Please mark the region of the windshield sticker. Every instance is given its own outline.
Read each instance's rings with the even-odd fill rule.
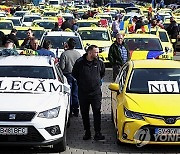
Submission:
[[[0,81],[0,92],[22,92],[27,93],[25,92],[37,93],[41,93],[62,92],[62,84],[60,82],[53,80],[34,79],[20,78],[1,78]]]
[[[150,93],[179,93],[179,89],[178,82],[176,81],[148,81],[149,94]]]

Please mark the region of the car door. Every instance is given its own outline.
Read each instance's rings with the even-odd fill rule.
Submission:
[[[117,117],[119,105],[120,106],[122,105],[123,91],[125,84],[126,79],[129,67],[128,63],[126,63],[121,69],[116,79],[115,83],[118,84],[119,84],[119,91],[115,92],[117,91],[112,91],[111,94],[112,109],[113,113],[114,121],[115,125],[117,125],[117,119],[118,121]]]

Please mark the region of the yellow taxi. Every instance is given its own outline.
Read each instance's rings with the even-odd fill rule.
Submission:
[[[100,27],[94,26],[95,27],[91,26],[93,27],[82,27],[78,29],[78,33],[80,34],[84,47],[85,47],[89,44],[93,45],[97,45],[99,47],[100,51],[99,56],[103,61],[105,63],[109,63],[108,56],[109,49],[112,44],[112,40],[111,35],[108,29],[104,27]]]
[[[6,35],[10,34],[11,31],[14,27],[13,22],[11,20],[7,20],[1,19],[0,22],[0,31],[1,31]]]
[[[112,119],[114,123],[117,134],[117,143],[128,143],[135,144],[140,147],[146,144],[180,144],[180,115],[179,110],[180,106],[179,102],[180,98],[180,62],[176,61],[158,60],[138,60],[134,61],[129,61],[123,66],[116,79],[115,82],[110,84],[109,88],[111,91],[111,95]]]
[[[170,52],[174,52],[173,46],[171,42],[176,41],[174,40],[170,40],[170,39],[166,30],[161,28],[157,28],[158,27],[154,28],[151,28],[150,32],[145,32],[148,33],[153,34],[159,36],[159,37],[161,41],[162,47],[163,45],[163,50],[166,51]],[[138,29],[137,32],[138,34],[143,33],[141,29]]]
[[[132,60],[145,59],[173,59],[173,54],[172,50],[163,49],[162,43],[159,37],[155,35],[151,34],[126,34],[124,38],[124,42],[127,49],[130,53],[131,58]]]
[[[16,30],[17,30],[17,34],[16,35],[19,41],[19,45],[21,46],[21,45],[26,37],[27,37],[27,35],[26,32],[27,34],[28,29],[32,29],[33,33],[36,39],[37,38],[40,42],[41,37],[43,34],[45,32],[43,27],[17,27]]]

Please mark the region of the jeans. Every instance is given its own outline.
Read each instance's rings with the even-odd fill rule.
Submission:
[[[79,106],[78,91],[78,87],[76,79],[70,74],[64,74],[67,79],[69,86],[70,84],[71,92],[71,102],[70,100],[71,104],[71,108],[70,106],[71,113],[78,114],[79,112]]]

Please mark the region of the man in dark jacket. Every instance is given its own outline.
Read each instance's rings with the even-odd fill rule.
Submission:
[[[175,48],[177,41],[177,37],[179,33],[179,30],[177,22],[174,20],[174,17],[170,17],[170,25],[166,28],[167,32],[170,36],[171,39],[176,39],[176,42],[173,43],[174,51],[175,49]]]
[[[91,137],[90,125],[89,112],[90,105],[91,105],[93,113],[94,121],[94,126],[95,134],[94,139],[97,140],[104,140],[105,138],[101,133],[101,102],[102,98],[101,85],[102,84],[101,79],[104,77],[105,73],[105,66],[103,62],[98,58],[99,49],[96,45],[92,45],[88,47],[87,52],[86,54],[85,54],[75,62],[73,69],[72,74],[77,81],[78,85],[78,92],[80,107],[81,114],[82,116],[85,133],[84,137],[83,135],[83,140],[89,140]]]
[[[16,29],[12,29],[10,34],[6,35],[7,36],[6,41],[10,39],[11,40],[13,41],[17,48],[18,46],[19,48],[19,43],[17,37],[16,38],[17,30]]]
[[[61,28],[64,32],[65,30],[65,29],[69,28],[70,30],[72,27],[72,26],[69,19],[67,17],[63,23],[62,22]]]
[[[110,47],[108,57],[109,60],[111,65],[112,65],[113,71],[113,79],[115,82],[116,77],[118,74],[120,69],[123,65],[125,63],[130,59],[130,55],[125,46],[124,45],[123,39],[124,39],[123,35],[118,33],[116,36],[116,40]]]

